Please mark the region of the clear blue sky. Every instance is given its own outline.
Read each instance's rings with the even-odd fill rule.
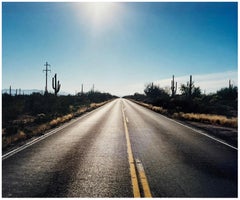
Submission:
[[[175,3],[171,2],[141,3],[132,3],[128,2],[120,3],[49,3],[45,2],[35,3],[24,3],[2,2],[2,88],[9,88],[10,84],[12,88],[31,89],[39,89],[44,90],[45,84],[45,76],[42,71],[46,61],[50,63],[52,72],[49,76],[49,83],[56,72],[62,85],[61,90],[74,94],[76,91],[80,91],[82,82],[85,90],[89,90],[92,84],[95,84],[95,89],[104,92],[120,95],[132,94],[136,92],[143,92],[144,84],[170,78],[174,74],[176,78],[191,75],[204,76],[208,74],[231,73],[235,77],[226,77],[226,87],[229,79],[234,79],[237,86],[237,3],[211,3],[207,2],[195,3]],[[222,85],[216,86],[220,89]]]

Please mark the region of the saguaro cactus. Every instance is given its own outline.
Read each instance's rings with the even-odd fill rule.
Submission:
[[[229,89],[232,89],[233,87],[233,83],[232,85],[231,80],[229,80]]]
[[[191,98],[192,94],[192,90],[194,86],[192,80],[192,75],[190,75],[190,82],[187,83],[187,85],[189,89],[189,95]]]
[[[174,80],[174,76],[173,74],[173,78],[171,82],[171,85],[172,97],[174,97],[176,93],[177,89],[177,81],[175,84]]]
[[[83,83],[81,86],[81,95],[83,95]]]
[[[10,97],[12,95],[11,92],[11,87],[10,85],[9,92]]]
[[[61,85],[59,82],[59,79],[57,82],[57,75],[56,73],[52,79],[52,87],[54,90],[55,95],[57,95],[58,91],[59,92]]]

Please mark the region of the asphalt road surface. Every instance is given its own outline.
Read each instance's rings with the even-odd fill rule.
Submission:
[[[139,197],[237,197],[237,149],[222,142],[206,136],[195,130],[151,111],[125,99],[117,99],[103,106],[48,133],[39,139],[9,153],[2,156],[2,197]]]

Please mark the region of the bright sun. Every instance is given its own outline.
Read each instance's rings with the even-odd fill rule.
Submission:
[[[84,3],[83,8],[84,14],[87,20],[87,22],[92,28],[92,30],[97,32],[102,31],[108,28],[108,27],[112,27],[116,21],[118,17],[117,17],[119,9],[119,4],[117,3],[105,2],[107,3]]]

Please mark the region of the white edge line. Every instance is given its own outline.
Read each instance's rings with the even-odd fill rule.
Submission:
[[[159,113],[155,112],[152,110],[140,105],[136,103],[135,104],[140,106],[141,106],[141,107],[151,111],[156,114],[160,115],[167,119],[176,123],[182,126],[192,130],[198,133],[207,137],[216,141],[229,147],[233,149],[237,150],[239,149],[221,140],[209,135],[191,127],[183,124],[175,120],[165,116]],[[129,101],[133,103],[135,102]]]
[[[203,132],[189,126],[183,124],[170,118],[166,117],[167,116],[161,115],[164,117],[172,121],[173,121],[178,124],[182,126],[192,130],[198,133],[214,140],[227,146],[233,148],[233,149],[237,150],[239,149],[221,140],[207,134]]]
[[[74,123],[78,120],[88,116],[89,115],[97,110],[101,108],[107,104],[103,104],[105,105],[99,107],[99,108],[93,110],[75,119],[74,119],[66,124],[64,124],[61,126],[52,130],[37,138],[25,144],[24,145],[17,148],[3,155],[2,156],[2,161],[10,157],[27,148],[31,146],[36,143],[41,141],[55,133],[63,129],[68,126],[72,125]]]

